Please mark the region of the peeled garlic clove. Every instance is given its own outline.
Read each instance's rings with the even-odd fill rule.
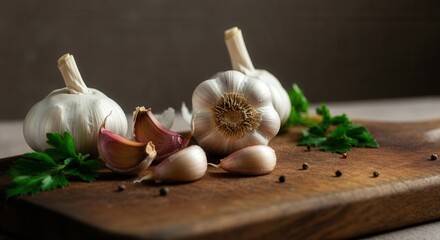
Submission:
[[[185,136],[181,136],[181,135],[170,130],[162,125],[154,116],[150,108],[146,109],[145,107],[137,107],[133,115],[133,119],[134,123],[133,130],[134,140],[138,142],[148,143],[149,141],[153,141],[155,145],[157,153],[157,159],[160,160],[179,150],[188,146],[190,140],[192,136],[192,132]]]
[[[150,172],[145,176],[138,180],[133,181],[137,183],[147,180],[154,180],[157,182],[190,182],[195,181],[201,178],[205,175],[207,168],[207,158],[205,153],[201,147],[197,145],[192,145],[177,152],[165,159],[159,164]]]
[[[116,134],[105,128],[106,117],[100,129],[98,139],[98,151],[101,159],[105,162],[106,166],[114,172],[121,174],[132,175],[137,174],[144,170],[149,166],[156,156],[156,152],[154,144],[151,141],[147,143],[142,143],[129,140],[117,134]]]
[[[276,155],[274,149],[268,146],[262,145],[256,145],[241,149],[220,160],[220,164],[216,165],[210,163],[209,165],[219,168],[229,172],[238,174],[247,175],[262,175],[267,174],[273,171],[276,165]]]

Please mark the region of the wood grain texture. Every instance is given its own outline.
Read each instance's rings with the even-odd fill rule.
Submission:
[[[426,122],[410,123],[394,123],[364,122],[382,146],[377,149],[356,148],[349,152],[348,158],[342,159],[340,154],[325,153],[314,149],[307,151],[305,147],[296,146],[300,129],[294,128],[280,134],[269,144],[276,149],[278,160],[277,168],[270,174],[258,177],[247,177],[235,176],[210,167],[202,180],[187,184],[158,184],[154,183],[132,184],[133,179],[118,177],[104,169],[98,181],[93,183],[73,182],[69,187],[0,203],[0,226],[2,230],[20,237],[77,239],[81,238],[130,239],[156,239],[167,238],[218,239],[283,238],[316,239],[357,237],[424,222],[440,218],[440,160],[431,161],[429,156],[439,150],[438,144],[430,144],[423,140],[423,132],[440,126],[440,120]],[[14,157],[0,160],[1,177],[0,188],[5,190],[8,180],[3,174]],[[170,190],[167,196],[159,196],[159,190],[164,185]],[[122,193],[115,190],[122,181],[128,186]],[[286,182],[278,183],[279,175],[286,175]],[[301,170],[302,162],[309,163],[309,169]],[[334,177],[336,169],[343,172],[342,177]],[[375,179],[372,174],[376,170],[382,174]]]

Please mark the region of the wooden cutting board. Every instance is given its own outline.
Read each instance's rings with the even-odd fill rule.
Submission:
[[[200,239],[248,238],[309,238],[313,239],[358,237],[424,222],[440,218],[440,160],[430,161],[431,154],[440,152],[439,144],[426,143],[423,137],[425,132],[440,126],[440,119],[426,122],[400,123],[361,122],[369,128],[381,146],[377,149],[356,148],[348,153],[348,158],[342,159],[340,154],[327,153],[314,149],[307,151],[305,147],[295,146],[301,134],[299,128],[292,128],[276,137],[270,144],[277,151],[278,161],[276,169],[270,174],[258,177],[244,177],[232,175],[210,167],[206,176],[199,181],[186,184],[157,184],[152,182],[143,184],[132,184],[132,178],[123,178],[104,170],[98,181],[93,183],[74,182],[66,188],[0,202],[1,229],[11,234],[27,238],[86,239],[110,238],[137,239],[182,238]],[[4,191],[9,181],[4,175],[14,157],[0,160],[0,188]],[[164,186],[169,188],[168,196],[159,196],[159,189]],[[126,189],[120,192],[116,191],[119,183],[125,183]],[[283,184],[278,181],[280,174],[287,178]],[[343,171],[342,177],[335,177],[335,170]],[[308,162],[309,169],[301,170],[303,162]],[[380,171],[380,177],[373,177],[373,171]]]

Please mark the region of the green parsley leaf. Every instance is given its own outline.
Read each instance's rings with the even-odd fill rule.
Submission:
[[[292,105],[292,107],[299,113],[307,113],[307,112],[309,108],[309,103],[302,91],[297,84],[293,84],[292,89],[288,92]]]
[[[47,133],[46,136],[48,140],[47,141],[48,144],[54,147],[46,150],[44,151],[49,154],[54,158],[57,159],[61,159],[66,158],[70,156],[75,157],[77,156],[77,154],[74,147],[74,140],[72,136],[66,132],[65,132],[63,137],[61,134],[57,133]]]
[[[350,129],[347,131],[346,135],[352,139],[352,145],[353,145],[357,147],[370,147],[375,148],[379,147],[378,143],[375,141],[373,137],[364,126],[360,125],[352,125]]]
[[[316,109],[317,114],[323,116],[320,122],[314,125],[310,126],[307,130],[303,130],[303,136],[298,145],[303,146],[313,146],[318,147],[322,150],[328,152],[346,153],[351,150],[352,147],[373,147],[375,148],[379,146],[372,136],[364,126],[352,123],[350,119],[344,114],[336,116],[332,116],[328,108],[324,103]],[[336,126],[331,132],[330,130],[331,126]]]
[[[79,178],[84,181],[91,182],[93,182],[98,176],[98,170],[100,169],[100,165],[99,161],[95,160],[96,159],[88,160],[88,155],[84,155],[79,154],[77,159],[73,158],[66,159],[65,164],[64,173],[70,175],[75,176]]]
[[[289,127],[300,124],[300,125],[304,125],[308,126],[312,124],[308,116],[309,103],[307,99],[300,88],[299,88],[297,84],[293,84],[292,88],[291,89],[288,93],[291,103],[291,111],[288,119],[284,126]]]
[[[95,180],[98,176],[98,171],[100,167],[100,162],[96,159],[88,159],[89,155],[84,155],[75,152],[74,145],[74,140],[66,131],[63,135],[56,133],[47,133],[48,143],[54,147],[48,149],[43,152],[37,152],[27,153],[23,155],[18,159],[14,161],[7,172],[7,175],[11,177],[11,184],[10,188],[6,190],[6,199],[17,196],[32,194],[32,195],[42,191],[51,190],[57,188],[62,188],[69,185],[68,176],[76,177],[84,181],[91,182]]]
[[[326,138],[326,133],[323,129],[316,125],[315,126],[311,126],[308,130],[304,130],[302,131],[303,135],[302,139],[300,140],[299,145],[304,146],[314,146],[316,147],[321,145],[324,140],[325,142]]]
[[[347,153],[345,152],[351,151],[350,150],[352,146],[352,141],[346,136],[346,132],[350,129],[350,124],[342,124],[335,128],[327,138],[326,140],[322,142],[320,146],[323,151],[328,152]]]

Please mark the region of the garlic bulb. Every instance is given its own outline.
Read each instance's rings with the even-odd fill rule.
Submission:
[[[140,142],[147,143],[151,141],[155,144],[157,153],[157,159],[160,160],[181,149],[186,147],[188,145],[193,133],[191,132],[184,136],[174,132],[163,126],[154,116],[150,108],[146,109],[145,107],[137,107],[133,114],[133,122],[134,120],[133,130],[134,140]]]
[[[243,73],[249,77],[254,78],[260,80],[266,84],[269,88],[271,92],[272,98],[272,103],[274,106],[280,117],[281,123],[283,124],[287,121],[290,114],[291,108],[291,104],[289,96],[287,92],[283,87],[277,78],[267,71],[265,70],[255,69],[253,65],[245,45],[241,30],[236,27],[234,27],[225,31],[225,40],[230,57],[233,69],[239,71]]]
[[[196,145],[192,145],[177,152],[171,155],[160,163],[151,171],[145,176],[140,179],[133,181],[137,183],[148,180],[154,180],[157,182],[188,182],[195,181],[201,178],[205,175],[207,168],[207,158],[205,153],[202,148]]]
[[[209,165],[233,173],[245,175],[262,175],[267,174],[273,171],[276,165],[277,158],[274,149],[268,146],[262,145],[255,145],[257,146],[252,146],[241,149],[220,160],[220,164],[216,165],[216,164],[209,163]]]
[[[69,54],[64,54],[58,61],[58,67],[64,79],[66,88],[58,89],[52,92],[42,100],[33,106],[25,118],[23,127],[24,137],[28,145],[35,151],[42,151],[50,146],[46,142],[46,133],[51,132],[68,132],[75,138],[75,148],[77,152],[88,153],[94,155],[98,154],[97,144],[99,131],[101,124],[106,116],[111,112],[113,117],[107,123],[108,129],[120,135],[126,135],[128,126],[126,115],[116,102],[97,90],[86,86],[81,76],[77,67],[73,56]]]
[[[263,82],[250,79],[242,73],[231,70],[216,75],[214,79],[207,80],[198,85],[193,93],[192,98],[194,129],[194,137],[202,148],[208,152],[218,154],[228,154],[242,148],[254,145],[267,145],[270,140],[277,134],[280,128],[280,120],[278,115],[272,105],[270,92],[267,87]]]
[[[152,162],[157,155],[154,144],[151,141],[147,143],[142,143],[129,140],[106,129],[106,121],[108,117],[106,117],[99,131],[98,146],[99,155],[108,168],[117,173],[129,175],[137,174],[146,169]]]

